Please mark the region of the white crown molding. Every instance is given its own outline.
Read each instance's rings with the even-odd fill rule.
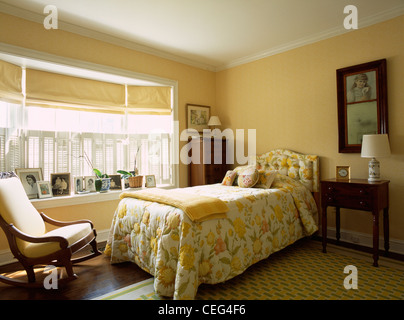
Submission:
[[[216,66],[196,61],[147,46],[141,45],[137,43],[117,37],[85,28],[69,23],[60,20],[57,27],[62,30],[105,42],[155,56],[209,71],[216,72],[231,68],[284,52],[346,33],[354,31],[344,29],[341,21],[341,27],[332,28],[307,37],[302,38],[277,47],[268,49],[258,53],[230,61],[220,66]],[[404,14],[404,2],[402,5],[380,12],[372,16],[361,19],[359,15],[359,29],[397,17]],[[0,3],[0,12],[15,16],[38,23],[43,23],[44,16],[31,11],[3,3]]]
[[[233,60],[228,63],[216,68],[216,71],[220,71],[231,68],[265,58],[277,54],[310,44],[350,32],[355,32],[355,31],[343,29],[342,22],[340,27],[325,30],[314,35],[296,40],[283,45],[248,56],[238,59]],[[361,19],[359,16],[358,30],[381,22],[395,18],[404,14],[404,2],[403,4],[388,10],[382,11],[375,15]]]
[[[76,25],[59,20],[58,23],[58,29],[76,34],[93,39],[98,40],[115,45],[136,51],[152,55],[169,60],[210,71],[216,71],[216,67],[208,64],[199,62],[186,58],[156,49],[114,36],[92,30]],[[30,21],[37,23],[42,24],[45,16],[31,11],[0,2],[0,12],[18,17]]]

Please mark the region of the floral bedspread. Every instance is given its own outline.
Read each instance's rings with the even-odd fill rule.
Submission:
[[[317,207],[310,191],[300,183],[286,176],[278,174],[271,189],[244,188],[215,184],[181,189],[182,192],[191,192],[208,196],[215,196],[224,201],[228,206],[227,218],[210,220],[194,224],[181,209],[170,206],[126,197],[120,201],[114,216],[105,253],[111,256],[111,264],[126,261],[132,261],[155,277],[154,286],[156,293],[176,299],[193,299],[201,282],[212,284],[222,282],[240,274],[250,266],[301,238],[317,231]]]

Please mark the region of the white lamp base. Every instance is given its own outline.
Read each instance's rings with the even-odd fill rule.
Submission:
[[[378,161],[374,158],[372,158],[369,162],[368,169],[369,167],[369,174],[368,181],[380,181],[380,162]]]

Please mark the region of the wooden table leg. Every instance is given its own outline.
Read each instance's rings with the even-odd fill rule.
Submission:
[[[373,259],[374,261],[373,266],[378,267],[379,247],[379,212],[375,211],[372,212],[373,216]]]
[[[325,207],[322,207],[322,244],[323,248],[322,252],[325,253],[326,253],[327,235],[327,206],[323,206]]]
[[[383,219],[384,237],[384,245],[385,251],[384,255],[387,256],[388,256],[389,246],[389,217],[388,208],[385,208],[383,211]]]
[[[340,239],[340,208],[338,207],[336,207],[336,239],[338,243]]]

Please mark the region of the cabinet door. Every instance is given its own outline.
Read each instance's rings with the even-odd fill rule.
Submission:
[[[193,141],[192,150],[199,152],[200,159],[199,163],[195,163],[191,162],[189,166],[189,176],[190,186],[218,183],[222,181],[229,166],[226,163],[226,140],[222,139],[210,139],[202,139]],[[197,156],[193,159],[199,158]]]

